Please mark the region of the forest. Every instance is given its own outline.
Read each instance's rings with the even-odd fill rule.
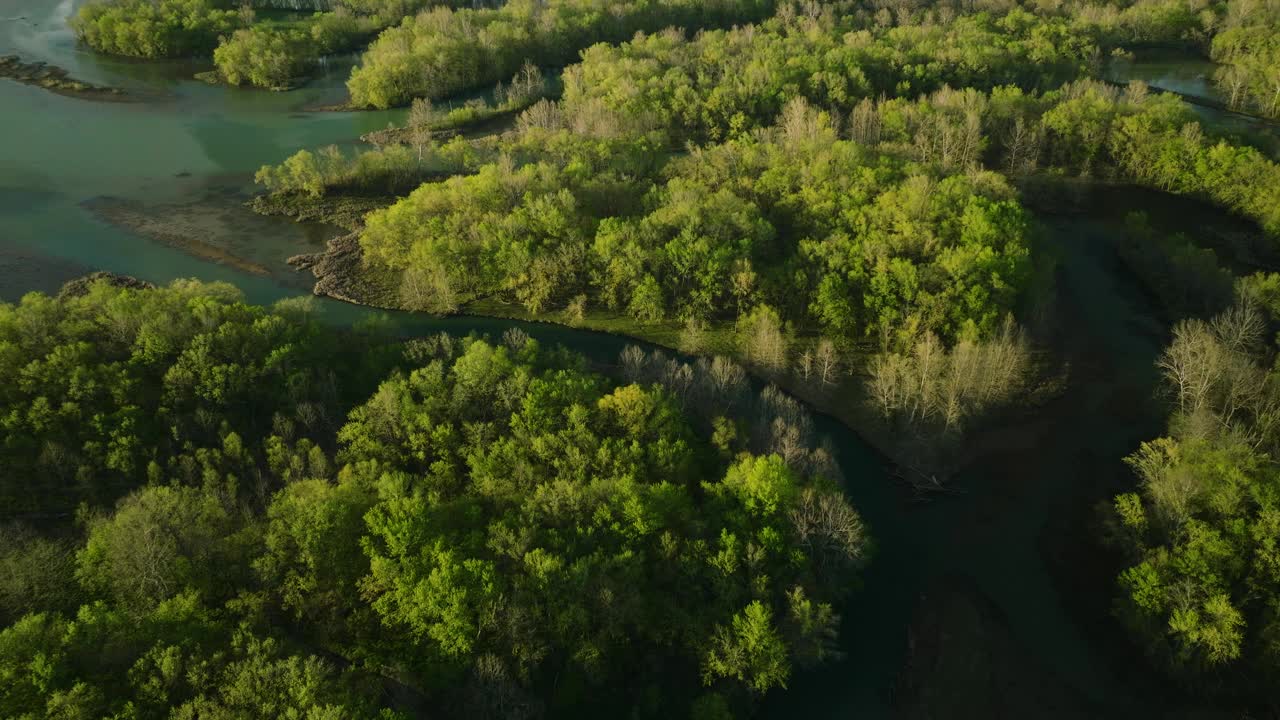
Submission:
[[[971,491],[964,470],[1098,381],[1072,363],[1102,349],[1072,347],[1070,298],[1057,287],[1074,240],[1055,228],[1080,214],[1118,231],[1105,256],[1153,309],[1149,325],[1125,332],[1153,336],[1160,428],[1110,458],[1123,477],[1069,531],[1089,560],[1086,604],[1105,608],[1119,656],[1229,717],[1280,713],[1280,272],[1280,156],[1261,138],[1280,116],[1280,3],[1275,0],[978,0],[509,0],[505,2],[337,0],[301,10],[212,0],[94,0],[72,20],[79,41],[101,53],[144,58],[204,57],[223,83],[284,90],[299,86],[321,57],[363,50],[346,84],[347,112],[401,108],[402,123],[337,146],[302,148],[257,170],[255,210],[338,225],[347,233],[304,263],[338,298],[408,313],[510,317],[627,335],[686,355],[635,345],[606,365],[524,335],[408,337],[379,321],[337,330],[309,298],[254,307],[228,285],[183,281],[148,290],[101,281],[55,297],[35,293],[0,309],[0,568],[0,715],[19,717],[414,717],[425,715],[537,718],[564,715],[750,717],[807,671],[838,660],[851,638],[841,618],[874,556],[875,532],[853,506],[835,453],[816,432],[810,406],[855,429],[901,482],[902,503],[942,504]],[[1159,51],[1205,62],[1212,99],[1109,78],[1108,66]],[[1080,209],[1099,194],[1192,207],[1230,232],[1137,208]],[[1253,123],[1245,132],[1213,112]]]
[[[927,477],[952,473],[962,437],[1026,398],[1049,372],[1005,321],[1043,306],[1052,259],[1040,249],[1029,207],[1076,183],[1127,185],[1200,198],[1280,233],[1280,166],[1246,140],[1205,128],[1186,101],[1136,84],[1121,88],[1096,78],[1096,57],[1138,27],[1153,40],[1175,31],[1130,20],[1012,11],[959,16],[950,21],[852,26],[862,19],[816,6],[787,5],[765,22],[733,29],[643,34],[619,45],[596,44],[562,72],[560,100],[542,99],[521,113],[511,131],[474,140],[439,134],[419,103],[402,132],[379,147],[352,155],[304,151],[258,176],[274,194],[302,193],[321,206],[328,195],[383,193],[387,209],[370,212],[358,226],[367,283],[394,287],[377,304],[446,314],[497,303],[576,324],[605,316],[627,319],[631,333],[674,322],[686,351],[712,342],[768,375],[833,393]],[[959,343],[1009,360],[995,365],[952,362],[946,353]],[[921,362],[940,378],[911,382]],[[818,354],[834,369],[813,382]],[[386,177],[409,178],[389,190]]]
[[[840,469],[813,435],[803,408],[772,387],[760,392],[727,360],[683,367],[681,385],[644,377],[648,356],[634,348],[631,378],[598,374],[580,357],[511,330],[501,340],[443,335],[404,341],[375,325],[340,332],[320,324],[313,299],[285,300],[270,308],[246,305],[232,286],[185,281],[154,289],[122,288],[100,281],[58,298],[34,294],[0,309],[3,441],[0,481],[7,517],[0,584],[0,709],[12,717],[400,717],[432,707],[484,717],[532,717],[591,706],[606,714],[725,716],[745,710],[794,671],[829,659],[838,627],[835,607],[870,550],[868,531],[840,490]]]

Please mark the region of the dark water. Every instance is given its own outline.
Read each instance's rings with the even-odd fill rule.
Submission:
[[[1030,693],[1062,696],[1084,716],[1130,713],[1142,703],[1119,678],[1112,628],[1062,590],[1062,574],[1049,571],[1062,534],[1083,544],[1082,508],[1127,480],[1120,459],[1152,432],[1147,404],[1153,382],[1152,361],[1163,340],[1143,298],[1128,287],[1109,250],[1113,224],[1049,218],[1047,236],[1062,259],[1058,277],[1064,305],[1049,341],[1092,382],[1051,407],[1042,423],[1012,437],[1004,448],[957,482],[964,494],[915,505],[893,484],[877,455],[845,427],[822,418],[819,428],[833,439],[849,479],[848,492],[871,526],[879,550],[845,612],[845,661],[794,677],[789,691],[770,695],[766,707],[768,717],[881,717],[890,715],[910,643],[909,627],[924,594],[936,598],[958,578],[996,609],[1002,666],[1016,669],[1009,682],[1035,685]],[[306,89],[287,94],[210,87],[187,79],[200,67],[187,63],[143,64],[97,58],[77,49],[64,23],[71,1],[0,0],[0,51],[63,66],[81,80],[163,94],[165,98],[141,104],[104,104],[63,97],[0,79],[0,300],[12,301],[28,290],[48,291],[88,270],[109,270],[159,282],[186,277],[232,282],[252,301],[263,303],[300,293],[306,284],[283,265],[284,257],[319,247],[325,235],[285,221],[257,217],[240,206],[258,166],[279,161],[298,149],[345,141],[399,119],[400,113],[307,113],[304,107],[340,101],[345,68],[337,67]],[[269,275],[250,275],[105,221],[92,207],[122,207],[156,226],[192,235],[235,256],[267,268]],[[542,341],[562,343],[600,360],[614,359],[626,343],[623,338],[526,323],[520,326]],[[393,320],[410,330],[499,333],[517,323],[479,318],[436,319],[394,313]],[[368,310],[326,301],[326,316],[339,324],[370,316]],[[936,717],[956,716],[945,705],[935,708]]]

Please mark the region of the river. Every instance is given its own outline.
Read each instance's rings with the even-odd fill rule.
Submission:
[[[793,677],[789,691],[771,694],[764,709],[769,717],[849,718],[931,714],[936,717],[1132,716],[1177,700],[1131,666],[1105,610],[1110,581],[1071,548],[1086,545],[1091,505],[1132,482],[1120,459],[1160,429],[1160,411],[1151,404],[1152,360],[1165,339],[1145,297],[1133,290],[1110,250],[1111,223],[1046,217],[1047,236],[1062,257],[1058,274],[1061,327],[1051,344],[1073,363],[1073,377],[1091,381],[1047,407],[1045,417],[1010,439],[1008,449],[958,479],[961,494],[918,504],[891,481],[877,455],[845,426],[820,418],[819,428],[833,439],[849,481],[847,491],[875,534],[877,554],[844,612],[844,661]],[[284,257],[320,248],[327,230],[254,215],[241,205],[252,192],[252,171],[305,147],[346,142],[401,118],[401,112],[359,113],[303,112],[306,107],[340,100],[347,67],[339,63],[302,91],[280,94],[209,86],[189,79],[200,67],[187,63],[137,63],[96,57],[77,48],[65,22],[72,1],[4,0],[0,8],[0,51],[65,67],[75,78],[160,96],[142,103],[102,103],[64,97],[0,78],[0,300],[12,301],[31,290],[49,291],[90,270],[109,270],[160,283],[185,276],[235,283],[253,303],[304,293],[309,284],[285,266]],[[539,340],[566,344],[597,359],[613,359],[626,343],[622,338],[546,325],[520,325]],[[439,319],[393,314],[411,331],[498,332],[517,323],[479,318]],[[337,323],[353,322],[371,311],[325,301],[326,315]],[[204,257],[165,243],[168,231],[201,239]],[[912,688],[903,683],[903,667],[912,664]]]

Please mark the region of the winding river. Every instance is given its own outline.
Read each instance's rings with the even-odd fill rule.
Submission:
[[[873,529],[878,553],[844,612],[844,661],[793,678],[789,691],[770,695],[765,710],[770,717],[842,718],[891,716],[1078,717],[1155,714],[1178,699],[1138,670],[1106,613],[1110,576],[1099,572],[1086,546],[1092,505],[1131,482],[1120,458],[1161,429],[1161,412],[1149,399],[1155,381],[1152,362],[1165,336],[1147,298],[1135,289],[1110,250],[1113,225],[1105,220],[1045,216],[1046,238],[1061,259],[1050,343],[1072,363],[1072,388],[957,483],[961,493],[929,503],[915,503],[891,481],[877,455],[842,425],[821,418],[819,427],[834,440],[849,481],[848,492]],[[232,282],[256,303],[307,292],[308,282],[288,269],[283,258],[320,248],[328,230],[254,215],[241,205],[252,192],[252,171],[304,147],[346,142],[401,118],[401,113],[305,113],[306,107],[338,101],[349,65],[337,64],[302,91],[278,94],[209,86],[189,79],[199,67],[188,63],[135,63],[96,57],[77,48],[65,22],[74,0],[5,0],[0,8],[0,52],[65,67],[76,79],[126,88],[148,101],[99,104],[0,79],[0,301],[14,301],[29,290],[55,291],[64,281],[93,270],[108,270],[158,282],[187,277]],[[546,325],[522,325],[533,337],[564,344],[599,359],[613,359],[626,342],[621,338]],[[435,319],[395,315],[408,329],[498,333],[516,323],[478,318]],[[326,301],[327,318],[346,324],[369,314],[365,309]],[[199,239],[195,249],[170,236]]]

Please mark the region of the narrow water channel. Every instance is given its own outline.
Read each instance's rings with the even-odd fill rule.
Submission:
[[[853,501],[872,526],[877,555],[844,613],[844,661],[794,678],[788,691],[770,696],[765,714],[778,718],[835,718],[891,716],[1062,717],[1141,716],[1177,699],[1117,666],[1125,662],[1104,613],[1071,593],[1106,593],[1109,579],[1074,589],[1064,578],[1086,575],[1070,545],[1087,543],[1089,507],[1128,481],[1121,458],[1160,429],[1160,410],[1149,401],[1155,381],[1152,362],[1165,337],[1145,298],[1131,287],[1110,250],[1115,225],[1100,221],[1045,217],[1047,237],[1060,257],[1053,349],[1072,362],[1070,392],[1046,408],[1044,417],[1011,438],[1006,449],[959,479],[960,495],[916,504],[889,479],[879,458],[848,429],[824,418],[818,425],[835,442]],[[307,281],[288,270],[283,258],[321,247],[327,231],[254,215],[241,205],[252,191],[251,175],[261,164],[278,162],[300,148],[345,142],[399,119],[401,113],[318,113],[303,109],[339,99],[347,68],[336,66],[309,87],[286,95],[208,86],[188,79],[199,68],[188,63],[139,64],[96,57],[77,49],[64,22],[73,0],[6,0],[0,12],[0,52],[63,66],[79,79],[157,95],[144,103],[99,103],[65,97],[0,79],[0,300],[13,301],[29,290],[54,291],[62,282],[92,270],[109,270],[160,283],[185,276],[234,283],[254,303],[305,293]],[[608,361],[627,343],[621,338],[545,325],[521,325],[532,335]],[[394,314],[406,330],[497,333],[517,323],[479,318],[436,319]],[[327,317],[348,324],[371,314],[360,308],[326,301]],[[170,234],[200,238],[204,255],[167,238]]]

